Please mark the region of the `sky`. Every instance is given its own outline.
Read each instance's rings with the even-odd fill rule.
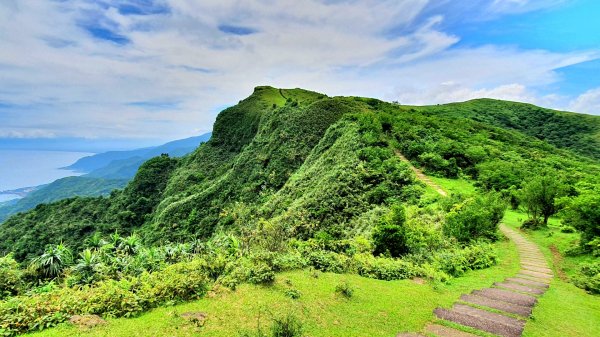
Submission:
[[[1,0],[0,5],[0,143],[18,140],[81,139],[127,143],[131,146],[183,138],[209,132],[219,111],[250,95],[256,85],[290,88],[300,87],[333,95],[353,95],[374,97],[403,104],[436,104],[485,97],[527,102],[551,108],[600,115],[600,1],[588,0],[202,0]]]

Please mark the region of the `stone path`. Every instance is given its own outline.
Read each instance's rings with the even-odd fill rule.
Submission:
[[[450,309],[440,308],[435,309],[434,313],[438,319],[492,334],[505,337],[520,337],[526,323],[539,296],[543,295],[548,288],[553,274],[539,248],[514,230],[502,225],[500,230],[509,238],[515,242],[519,253],[521,269],[516,276],[507,278],[502,282],[495,282],[492,287],[473,291],[469,294],[464,294]],[[468,337],[477,335],[444,325],[443,322],[437,322],[441,324],[430,324],[425,329],[426,334],[441,337]],[[408,333],[400,333],[396,337],[427,336],[422,334]]]

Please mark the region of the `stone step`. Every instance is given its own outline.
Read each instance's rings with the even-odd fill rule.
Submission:
[[[453,322],[505,337],[520,337],[525,324],[525,322],[514,318],[494,313],[479,309],[466,305],[457,304],[450,310],[438,308],[434,312],[438,318],[444,319]]]
[[[480,290],[475,290],[471,293],[474,295],[480,296],[492,299],[506,302],[523,306],[529,307],[533,307],[537,302],[537,298],[532,296],[513,292],[508,290],[501,289],[495,288],[487,288]]]
[[[549,284],[551,280],[551,278],[546,278],[548,277],[541,278],[530,275],[518,273],[515,277],[519,278],[528,279],[538,282],[543,283]]]
[[[523,306],[515,304],[484,297],[468,294],[466,294],[461,296],[460,300],[469,303],[477,305],[491,308],[514,314],[519,315],[525,317],[529,317],[532,311],[530,307]]]
[[[520,252],[521,258],[523,260],[529,259],[536,260],[543,260],[545,259],[543,255],[528,253],[526,253]]]
[[[528,265],[522,265],[522,268],[538,272],[553,274],[553,272],[550,268],[546,267],[540,267]]]
[[[530,279],[520,278],[514,277],[512,278],[507,278],[506,281],[508,281],[522,284],[541,288],[547,288],[550,286],[546,283],[534,281]]]
[[[521,261],[522,262],[536,263],[540,263],[547,264],[547,261],[545,259],[527,258],[522,258]]]
[[[495,286],[507,289],[509,290],[523,292],[531,294],[540,295],[544,293],[545,289],[538,288],[536,287],[532,287],[512,282],[508,282],[504,281],[506,282],[498,282],[494,283]]]
[[[538,263],[534,262],[522,261],[521,264],[521,266],[525,267],[532,267],[537,268],[550,269],[548,265],[545,263]]]
[[[528,275],[540,278],[552,279],[554,277],[552,276],[554,275],[550,274],[539,272],[523,269],[521,269],[519,273],[526,275]]]
[[[439,337],[478,337],[476,335],[466,332],[449,327],[437,324],[430,324],[426,326],[425,331],[426,333],[433,334]]]

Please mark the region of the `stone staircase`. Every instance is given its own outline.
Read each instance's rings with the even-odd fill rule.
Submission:
[[[448,322],[490,334],[506,337],[517,337],[521,336],[527,320],[530,316],[539,296],[543,295],[548,288],[553,276],[553,272],[549,267],[543,255],[537,246],[526,239],[519,233],[503,225],[500,230],[516,244],[519,253],[521,269],[517,275],[507,278],[502,282],[495,282],[492,287],[473,291],[469,294],[463,294],[451,309],[440,308],[434,309],[434,315],[442,321],[432,323],[425,327],[424,334],[418,333],[401,333],[396,336],[398,337],[436,336],[441,337],[461,337],[478,336],[475,334],[451,327],[443,322]]]

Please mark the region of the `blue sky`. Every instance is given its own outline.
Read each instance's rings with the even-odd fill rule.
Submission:
[[[74,138],[123,140],[130,144],[183,138],[209,131],[219,110],[249,95],[255,86],[302,87],[332,95],[362,95],[409,104],[433,104],[487,97],[529,102],[543,106],[600,115],[600,7],[600,1],[590,0],[305,0],[203,1],[181,0],[5,0],[0,3],[0,139]]]

